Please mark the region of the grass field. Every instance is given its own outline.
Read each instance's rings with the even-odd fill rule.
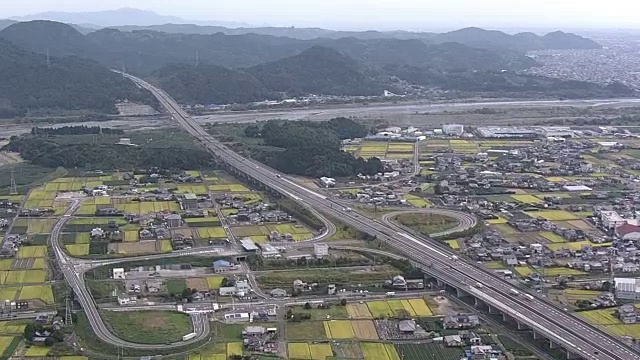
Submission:
[[[118,337],[129,341],[147,344],[163,344],[169,342],[174,342],[181,341],[183,336],[193,331],[191,320],[189,316],[183,313],[167,311],[149,311],[123,312],[103,311],[102,313],[104,318],[110,327]]]
[[[464,351],[460,348],[450,348],[440,344],[396,344],[397,352],[403,355],[403,360],[458,360],[464,357]]]
[[[416,207],[421,208],[425,208],[430,207],[432,206],[431,202],[428,201],[420,197],[413,195],[409,194],[405,194],[405,198],[407,202]]]
[[[210,290],[211,289],[218,289],[221,287],[224,277],[222,276],[210,276],[206,278],[207,284]]]
[[[398,222],[411,228],[422,234],[427,235],[444,231],[451,229],[457,226],[460,222],[456,219],[448,216],[438,214],[420,213],[405,213],[397,216],[396,219]]]
[[[317,340],[326,339],[327,335],[325,327],[324,322],[320,321],[308,321],[304,322],[287,322],[285,329],[286,333],[285,336],[287,340]]]
[[[609,308],[605,309],[592,310],[579,312],[575,313],[588,322],[593,325],[622,325],[621,321],[615,316],[615,308]]]
[[[355,338],[354,330],[349,320],[333,320],[329,321],[325,321],[324,324],[326,335],[327,338],[334,339],[350,339]]]
[[[451,249],[455,250],[459,250],[460,248],[460,246],[458,240],[447,240],[446,242],[451,248]]]

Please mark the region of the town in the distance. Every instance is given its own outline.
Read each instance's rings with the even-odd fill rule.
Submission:
[[[504,32],[472,28],[443,32],[325,30],[311,27],[251,27],[198,23],[134,9],[90,12],[49,12],[0,20],[0,359],[361,360],[630,360],[640,357],[640,30]]]

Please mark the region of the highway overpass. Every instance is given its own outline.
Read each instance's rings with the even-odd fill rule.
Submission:
[[[425,266],[425,270],[457,289],[467,292],[516,319],[525,326],[538,330],[538,332],[564,348],[573,356],[586,359],[621,360],[640,359],[639,354],[615,338],[541,298],[534,297],[530,300],[524,297],[509,295],[513,285],[483,268],[464,261],[454,261],[452,251],[435,245],[428,239],[409,234],[382,221],[343,207],[329,196],[323,195],[298,184],[286,175],[257,162],[242,157],[216,140],[198,124],[164,91],[140,79],[127,74],[122,74],[140,86],[151,91],[170,114],[183,128],[203,144],[221,163],[226,165],[229,171],[245,175],[298,202],[303,205],[335,218],[356,229],[376,237],[414,261]],[[472,286],[481,281],[483,288],[479,289]]]

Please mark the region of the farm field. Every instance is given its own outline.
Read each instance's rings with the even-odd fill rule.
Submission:
[[[561,221],[576,220],[580,220],[580,217],[570,212],[562,210],[547,210],[543,211],[539,211],[526,213],[532,217],[541,217],[549,221]],[[518,195],[513,195],[516,196]]]
[[[346,306],[349,317],[353,319],[372,319],[372,315],[369,310],[368,306],[365,304],[347,304],[347,306]]]
[[[324,325],[326,337],[330,339],[351,339],[356,337],[351,322],[348,320],[332,320],[330,321],[324,321]]]
[[[427,200],[424,199],[415,195],[410,194],[406,194],[405,197],[408,203],[418,208],[424,208],[431,207],[433,204]]]
[[[352,320],[351,323],[352,328],[355,335],[355,338],[365,340],[377,340],[379,339],[376,328],[372,320]]]
[[[440,344],[397,344],[396,347],[398,353],[403,354],[403,360],[460,360],[464,355],[464,351],[459,348],[450,348]]]
[[[365,360],[401,360],[393,344],[387,343],[378,343],[364,342],[360,344],[360,346]]]
[[[366,159],[374,157],[382,159],[412,159],[414,156],[414,143],[406,142],[380,141],[364,141],[357,145],[354,144],[343,147],[344,150],[353,153],[357,157],[362,157]]]
[[[546,239],[552,243],[563,243],[567,241],[561,236],[549,231],[545,231],[547,232],[540,232],[539,234]]]
[[[323,321],[308,321],[306,322],[287,322],[285,329],[285,336],[287,340],[319,340],[327,338],[327,328]]]
[[[324,360],[329,357],[333,357],[333,351],[330,344],[318,344],[296,343],[287,343],[288,352],[288,356],[290,359],[313,360]]]
[[[229,357],[233,355],[242,355],[243,353],[243,344],[240,342],[233,342],[231,343],[227,343],[227,357]]]
[[[373,318],[387,318],[395,316],[401,317],[405,313],[414,316],[432,316],[433,314],[431,310],[423,299],[410,299],[408,300],[405,299],[401,300],[385,300],[371,301],[366,303]]]
[[[584,246],[603,247],[607,247],[612,245],[612,243],[605,243],[599,244],[593,243],[587,240],[583,241],[571,242],[560,243],[556,243],[546,244],[545,246],[549,249],[553,251],[557,251],[561,249],[568,249],[576,251],[581,250]]]

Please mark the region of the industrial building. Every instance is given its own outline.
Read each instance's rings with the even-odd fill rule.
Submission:
[[[464,132],[464,126],[459,124],[445,124],[447,125],[443,125],[442,130],[445,135],[457,136],[461,136]]]
[[[640,300],[640,279],[636,278],[614,278],[615,288],[615,293],[616,299],[623,300]]]

